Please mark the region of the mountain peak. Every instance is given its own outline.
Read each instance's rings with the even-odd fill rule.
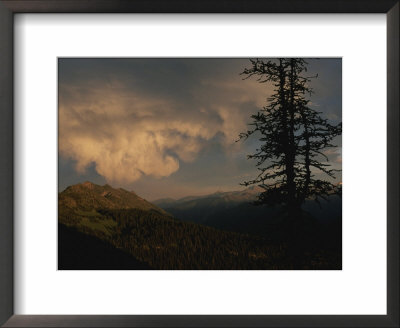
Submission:
[[[81,184],[83,187],[91,188],[94,188],[95,184],[93,184],[93,183],[89,181],[86,181]]]
[[[84,210],[82,211],[97,209],[130,209],[153,210],[165,214],[166,212],[132,192],[120,188],[116,189],[107,184],[103,186],[97,185],[86,180],[84,183],[74,185],[67,188],[59,194],[59,206],[71,209]]]

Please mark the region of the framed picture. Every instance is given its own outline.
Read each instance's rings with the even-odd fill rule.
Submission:
[[[2,105],[1,212],[1,291],[0,322],[6,326],[250,326],[281,327],[320,326],[399,327],[398,260],[399,117],[398,90],[399,3],[370,1],[303,3],[294,1],[275,2],[186,3],[181,2],[93,1],[86,3],[63,1],[1,1],[1,98]]]
[[[227,58],[58,58],[59,95],[58,144],[59,153],[58,242],[58,270],[118,269],[143,270],[342,270],[341,209],[341,79],[341,58],[271,58],[257,59]],[[270,100],[266,108],[259,111],[265,101],[265,94]],[[289,190],[289,184],[293,184],[293,194]]]

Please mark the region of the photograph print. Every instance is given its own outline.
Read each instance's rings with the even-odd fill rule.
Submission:
[[[58,58],[58,270],[342,270],[342,58]]]

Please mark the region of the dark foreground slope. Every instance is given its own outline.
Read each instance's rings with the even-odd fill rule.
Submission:
[[[129,254],[100,239],[93,236],[82,233],[73,228],[69,228],[62,224],[58,224],[58,269],[61,270],[146,270],[152,269],[149,265],[138,260]]]

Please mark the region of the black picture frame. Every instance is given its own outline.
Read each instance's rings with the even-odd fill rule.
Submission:
[[[29,0],[25,1],[13,0],[0,0],[0,192],[0,323],[7,327],[399,327],[399,163],[399,0],[190,0]],[[14,315],[13,304],[13,195],[14,191],[13,184],[13,139],[13,18],[15,13],[385,13],[387,17],[387,315],[253,315],[249,316],[243,315],[232,316],[228,315],[196,315],[192,316],[182,315],[99,316],[77,315]]]

